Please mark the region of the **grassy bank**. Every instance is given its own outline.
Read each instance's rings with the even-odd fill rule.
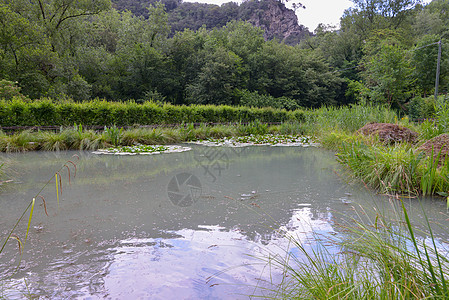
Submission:
[[[375,121],[390,122],[395,120],[395,113],[384,108],[359,106],[338,108],[331,107],[322,109],[288,112],[283,110],[263,109],[257,109],[205,106],[201,109],[221,112],[222,115],[228,115],[227,120],[222,117],[215,120],[211,117],[210,121],[217,122],[224,121],[228,122],[235,121],[236,116],[249,112],[255,119],[246,124],[241,124],[238,119],[236,125],[224,125],[210,126],[205,123],[196,128],[192,123],[186,123],[192,119],[179,117],[176,121],[182,125],[172,128],[158,128],[154,129],[138,128],[127,130],[120,129],[118,125],[108,126],[105,131],[97,132],[82,128],[87,123],[76,123],[84,125],[73,125],[62,127],[59,132],[41,131],[36,132],[24,131],[11,135],[0,132],[0,151],[6,152],[36,150],[65,150],[72,149],[89,150],[118,145],[128,146],[138,144],[165,144],[176,143],[198,139],[264,134],[270,133],[275,134],[291,134],[308,135],[319,137],[332,130],[340,130],[344,132],[353,132],[362,126],[368,121]],[[186,110],[194,110],[199,107],[156,106],[153,102],[145,105],[162,109],[174,108],[179,111]],[[266,113],[267,117],[278,114],[290,117],[282,118],[259,118],[258,114]],[[116,105],[122,107],[130,106],[129,110],[137,105],[133,103],[126,104],[121,103],[117,104],[107,104],[112,106]],[[264,121],[284,121],[281,125],[268,126]],[[59,123],[49,123],[29,122],[33,125],[62,125]],[[226,110],[235,111],[234,117]],[[110,122],[100,123],[96,124],[106,125]],[[23,101],[15,104],[25,105]],[[17,121],[15,125],[24,124]],[[92,102],[83,105],[93,105]],[[33,105],[44,105],[40,104],[33,103]],[[22,118],[27,118],[25,113]],[[172,123],[172,119],[167,119]]]
[[[258,119],[247,124],[239,123],[232,125],[218,125],[214,126],[203,123],[199,126],[195,126],[191,123],[185,123],[181,114],[175,119],[183,124],[176,127],[142,128],[122,129],[118,126],[107,126],[104,131],[85,130],[82,125],[63,127],[57,132],[43,131],[24,131],[11,135],[0,132],[0,151],[7,152],[37,150],[94,150],[114,146],[133,146],[139,144],[149,145],[172,144],[201,139],[245,136],[250,135],[276,134],[307,135],[320,142],[323,147],[337,151],[338,160],[346,167],[348,176],[360,179],[367,185],[384,193],[433,194],[447,195],[449,190],[449,164],[444,160],[438,162],[418,149],[425,141],[449,130],[449,120],[444,119],[448,114],[440,113],[437,117],[438,126],[433,122],[425,122],[421,124],[413,124],[406,118],[399,119],[394,112],[384,107],[355,105],[351,107],[325,107],[314,110],[303,110],[295,112],[276,111],[287,116],[295,116],[293,121],[285,121],[279,125],[268,125]],[[387,144],[382,142],[375,136],[365,136],[357,134],[357,130],[369,122],[394,123],[410,128],[418,133],[418,139],[413,143],[401,143]],[[252,111],[252,116],[257,116],[255,112],[272,114],[275,110],[203,106],[193,107],[183,106],[179,107],[167,105],[159,106],[151,102],[140,106],[134,103],[98,104],[120,107],[131,111],[133,107],[156,107],[163,110],[183,111],[208,110],[226,115],[227,110],[234,111],[236,116],[244,112]],[[78,105],[92,106],[95,101]],[[45,102],[32,104],[41,105]]]
[[[164,127],[152,129],[146,128],[139,128],[124,130],[118,127],[106,127],[104,131],[98,132],[91,130],[84,130],[81,125],[63,128],[59,132],[41,131],[34,132],[27,130],[11,135],[0,133],[0,151],[5,152],[17,152],[39,150],[53,151],[64,150],[94,150],[107,147],[116,146],[131,146],[139,144],[150,145],[163,144],[161,145],[180,143],[195,140],[211,138],[217,138],[254,135],[261,135],[269,133],[278,134],[302,134],[306,133],[300,123],[286,123],[276,126],[271,126],[258,122],[252,122],[248,124],[224,125],[210,126],[204,123],[199,126],[189,124],[173,128],[164,128]]]

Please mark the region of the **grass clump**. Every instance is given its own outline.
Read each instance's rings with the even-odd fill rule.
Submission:
[[[409,192],[418,193],[419,181],[423,171],[423,163],[425,156],[417,151],[408,144],[400,144],[393,146],[384,146],[380,144],[374,145],[368,145],[362,142],[355,142],[353,143],[344,143],[340,149],[338,156],[338,161],[348,167],[353,173],[353,175],[359,178],[368,185],[384,193],[405,193]]]
[[[262,259],[272,267],[282,268],[283,280],[272,292],[272,299],[447,299],[449,295],[449,262],[446,256],[447,250],[438,245],[438,240],[433,234],[430,224],[426,219],[423,232],[418,231],[411,221],[403,202],[391,199],[391,214],[380,213],[376,209],[373,215],[362,209],[356,210],[360,213],[355,217],[349,217],[345,223],[336,225],[343,234],[337,236],[315,236],[316,241],[309,245],[303,243],[299,237],[287,236],[291,246],[285,250],[285,255],[270,255]]]
[[[370,122],[389,123],[397,121],[397,116],[395,112],[384,106],[358,105],[351,105],[353,106],[341,107],[323,107],[319,109],[307,112],[307,115],[305,123],[311,124],[313,129],[316,134],[322,134],[331,131],[341,131],[347,133],[353,133],[366,124]]]

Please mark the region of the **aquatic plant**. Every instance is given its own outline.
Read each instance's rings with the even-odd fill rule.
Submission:
[[[265,134],[263,135],[255,135],[241,136],[226,138],[228,137],[220,138],[210,138],[203,140],[199,140],[196,142],[200,144],[213,145],[228,145],[237,146],[260,145],[317,145],[312,142],[312,138],[308,136],[292,135],[281,135]]]
[[[195,127],[193,123],[188,123],[190,124],[181,124],[179,132],[180,138],[183,140],[194,140],[196,137],[195,131]]]
[[[37,149],[38,144],[36,140],[39,138],[28,130],[26,130],[19,133],[12,135],[8,135],[4,134],[0,135],[0,151],[5,152],[20,152],[33,150]]]
[[[123,146],[112,148],[113,147],[105,149],[109,152],[114,153],[145,153],[164,152],[170,149],[169,148],[169,147],[164,146],[140,145],[136,145],[134,146]]]
[[[294,135],[311,135],[312,131],[308,128],[306,124],[299,122],[288,121],[283,123],[279,125],[270,126],[268,130],[270,134],[271,133],[273,134]]]
[[[11,240],[15,240],[18,244],[19,255],[18,258],[16,271],[18,270],[28,238],[30,232],[30,228],[36,202],[42,202],[43,208],[46,215],[48,216],[46,199],[42,194],[43,191],[50,183],[55,182],[58,207],[59,207],[59,193],[62,192],[62,184],[61,171],[67,170],[68,180],[70,184],[72,176],[76,178],[76,165],[73,160],[69,160],[63,164],[60,169],[55,172],[55,175],[50,178],[35,195],[16,222],[13,227],[9,230],[5,237],[2,237],[0,244],[0,254],[3,252],[6,246]],[[23,239],[19,237],[20,234],[15,232],[17,228],[26,218],[28,212],[27,224]],[[7,278],[0,278],[0,282],[5,279]],[[75,159],[79,157],[74,154]]]
[[[105,126],[104,129],[104,135],[107,141],[113,145],[116,146],[120,145],[123,133],[123,128],[119,128],[114,125],[115,126],[109,127],[109,128]]]
[[[263,124],[260,120],[256,120],[247,124],[243,124],[241,123],[237,125],[237,129],[238,135],[263,135],[267,133],[268,133],[268,124]]]

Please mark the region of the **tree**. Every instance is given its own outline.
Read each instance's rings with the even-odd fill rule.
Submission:
[[[283,97],[287,97],[295,100],[299,106],[314,107],[318,107],[324,104],[332,104],[340,87],[342,82],[337,73],[332,72],[321,56],[317,53],[313,53],[299,48],[280,44],[274,41],[271,41],[264,44],[260,52],[252,54],[250,61],[250,77],[248,90],[270,95],[276,98]]]
[[[187,86],[187,100],[189,103],[208,104],[238,104],[235,93],[235,89],[242,88],[239,83],[242,70],[241,67],[242,61],[240,57],[234,53],[225,49],[222,47],[218,47],[213,54],[210,54],[197,77],[192,83]]]
[[[23,89],[23,93],[33,98],[44,96],[54,96],[62,93],[66,93],[69,86],[81,86],[78,84],[86,82],[79,75],[73,59],[77,49],[83,37],[83,28],[82,23],[86,21],[87,17],[95,15],[110,7],[110,0],[39,0],[35,1],[19,0],[0,0],[0,44],[4,50],[0,52],[2,65],[1,76],[16,80]],[[73,92],[79,88],[72,88]]]
[[[374,23],[378,16],[386,18],[389,24],[393,29],[397,29],[415,7],[423,1],[421,0],[351,0],[359,11],[364,16],[368,19],[369,23],[374,24]]]
[[[358,37],[362,41],[368,38],[373,30],[382,30],[386,29],[393,30],[403,30],[405,35],[412,36],[411,25],[414,15],[417,11],[416,8],[419,7],[422,0],[351,0],[354,4],[356,6],[345,11],[341,19],[341,30],[345,32],[354,32]]]
[[[433,93],[435,85],[438,50],[438,45],[436,44],[441,38],[437,35],[424,35],[418,42],[412,54],[412,64],[415,68],[413,74],[416,81],[415,83],[418,90],[420,92],[425,96]],[[443,49],[441,59],[440,75],[439,80],[441,86],[443,86],[447,83],[447,79],[449,70],[448,59],[449,61],[449,41],[446,39],[442,39],[442,45]]]
[[[404,104],[409,98],[411,94],[414,81],[413,76],[413,68],[410,64],[410,61],[408,53],[397,38],[397,33],[389,31],[381,31],[372,37],[367,43],[364,48],[366,55],[363,59],[364,63],[362,75],[365,80],[365,84],[370,90],[369,94],[372,100],[379,103],[385,103],[393,107],[404,109]]]
[[[449,35],[449,2],[444,0],[435,0],[430,3],[423,8],[416,16],[414,21],[413,28],[417,35],[434,34],[438,35],[441,37]]]
[[[194,82],[205,63],[206,58],[208,54],[204,48],[209,35],[209,34],[204,27],[195,32],[191,30],[187,29],[181,32],[177,32],[173,38],[169,40],[167,51],[168,56],[170,60],[171,70],[171,77],[173,81],[172,85],[173,89],[173,94],[171,99],[174,103],[181,104],[185,103],[186,93],[186,87]]]

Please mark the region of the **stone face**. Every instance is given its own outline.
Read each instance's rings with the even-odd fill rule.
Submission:
[[[281,2],[274,0],[264,0],[264,11],[254,11],[254,12],[247,21],[254,25],[263,29],[265,33],[264,36],[267,41],[275,38],[286,43],[286,44],[293,45],[298,44],[300,40],[312,34],[302,25],[298,25],[298,20],[294,11],[288,8]]]
[[[302,25],[298,25],[298,20],[295,12],[284,5],[283,0],[245,0],[239,5],[233,2],[229,2],[220,6],[213,4],[186,2],[179,0],[112,0],[114,7],[120,11],[128,10],[137,16],[142,16],[148,19],[148,11],[147,7],[155,2],[160,1],[165,5],[168,16],[168,22],[172,29],[172,34],[178,31],[182,31],[186,28],[193,30],[197,30],[204,25],[208,29],[224,27],[228,21],[239,20],[247,21],[254,25],[263,29],[265,33],[264,36],[266,40],[276,39],[289,45],[297,45],[304,37],[312,35],[306,27]]]

